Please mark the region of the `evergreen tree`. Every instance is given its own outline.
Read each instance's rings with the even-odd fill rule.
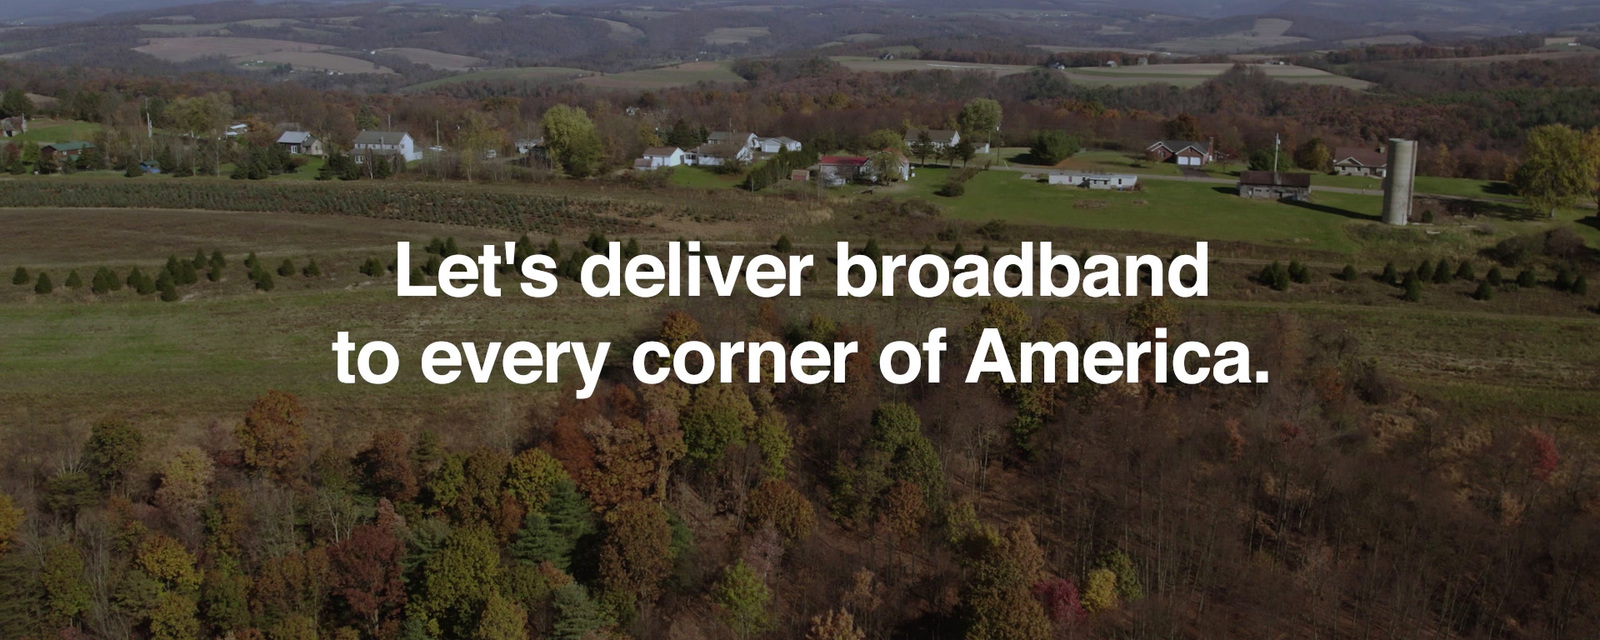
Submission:
[[[263,270],[258,272],[258,276],[255,280],[256,288],[262,291],[268,292],[272,291],[275,286],[271,273]]]
[[[1408,273],[1403,284],[1404,288],[1403,300],[1414,302],[1420,301],[1422,290],[1421,278],[1416,271]]]
[[[172,279],[163,274],[162,278],[158,280],[158,288],[160,292],[160,300],[164,302],[173,302],[178,300],[178,296],[175,284]]]
[[[194,258],[191,259],[191,265],[196,271],[206,268],[208,264],[208,260],[203,250],[198,248],[197,248]]]
[[[1380,278],[1383,283],[1391,285],[1396,284],[1399,277],[1396,266],[1393,262],[1387,262]]]
[[[1572,287],[1575,277],[1574,272],[1569,268],[1564,266],[1560,269],[1554,282],[1554,287],[1560,291],[1570,291]]]
[[[53,290],[53,285],[48,273],[41,271],[35,285],[35,293],[41,295],[50,294]]]
[[[792,242],[785,233],[779,237],[773,247],[774,250],[781,254],[789,254],[793,249]]]
[[[1453,272],[1450,270],[1448,262],[1442,259],[1434,269],[1432,281],[1436,284],[1448,284],[1452,279]]]
[[[294,274],[296,270],[294,265],[291,259],[285,258],[277,270],[278,275],[286,277]]]
[[[70,289],[80,289],[84,284],[77,270],[74,269],[69,272],[69,275],[64,284]]]
[[[321,270],[313,257],[307,264],[302,271],[302,274],[306,277],[320,277],[322,274]]]
[[[1519,273],[1516,282],[1519,287],[1526,288],[1537,286],[1537,275],[1532,267],[1525,269]]]
[[[1573,281],[1570,289],[1571,293],[1578,295],[1587,295],[1587,284],[1586,275],[1579,273]]]
[[[596,527],[588,500],[578,493],[572,481],[563,479],[552,488],[550,496],[541,510],[531,510],[524,518],[522,529],[518,532],[510,549],[512,557],[525,564],[532,565],[547,562],[566,571],[570,566],[580,541],[595,531]]]
[[[224,272],[222,266],[215,262],[212,262],[207,269],[207,279],[212,282],[218,282],[223,278]]]
[[[575,582],[568,582],[551,593],[551,605],[553,616],[549,638],[553,640],[580,640],[590,637],[590,633],[607,625],[610,621],[603,611],[590,597],[586,588]]]
[[[14,285],[19,285],[26,284],[33,280],[25,267],[20,266],[15,269],[12,281]]]
[[[114,276],[108,276],[108,270],[104,267],[99,267],[96,271],[91,281],[91,292],[97,295],[108,293],[112,288],[107,279],[114,279]]]
[[[1474,294],[1474,298],[1481,301],[1485,301],[1489,300],[1493,297],[1494,287],[1487,281],[1482,281],[1478,286]]]
[[[766,584],[741,558],[725,571],[724,575],[713,588],[713,599],[720,607],[719,616],[742,638],[748,638],[763,633],[772,627],[768,608],[772,595]]]
[[[642,250],[640,244],[636,238],[630,238],[628,242],[623,249],[623,258],[626,260],[640,255]]]
[[[1357,269],[1352,265],[1346,264],[1340,273],[1340,279],[1347,282],[1354,281],[1358,276]]]
[[[1503,275],[1499,267],[1500,266],[1492,266],[1486,277],[1487,282],[1492,286],[1498,287],[1503,285],[1504,281]]]
[[[1434,269],[1431,263],[1424,259],[1415,269],[1415,273],[1420,280],[1427,281],[1432,279]]]
[[[215,249],[212,253],[209,260],[209,264],[217,268],[226,268],[226,259],[219,249]]]
[[[1455,276],[1456,279],[1472,281],[1476,279],[1475,270],[1470,261],[1464,260],[1456,271]]]

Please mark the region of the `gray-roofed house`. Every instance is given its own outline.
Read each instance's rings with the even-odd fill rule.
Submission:
[[[759,137],[753,133],[747,132],[715,131],[709,134],[706,144],[710,146],[731,145],[739,145],[754,151],[762,147]]]
[[[1332,163],[1336,175],[1350,175],[1376,177],[1386,177],[1387,171],[1387,156],[1384,152],[1369,148],[1357,147],[1339,147],[1334,153]]]
[[[1067,171],[1050,173],[1048,177],[1048,183],[1054,185],[1066,185],[1098,190],[1132,190],[1137,188],[1138,176],[1133,174],[1100,173],[1096,172]]]
[[[1237,185],[1240,197],[1301,201],[1309,200],[1311,185],[1311,175],[1307,173],[1292,173],[1265,171],[1247,171],[1241,172]]]
[[[960,132],[952,130],[937,130],[925,128],[912,128],[906,132],[905,140],[908,146],[914,145],[925,137],[935,150],[942,150],[948,147],[959,145],[961,141]]]
[[[363,157],[369,155],[400,156],[407,162],[421,160],[422,154],[416,148],[414,140],[406,132],[380,131],[363,131],[355,137],[352,154],[358,163],[363,161]]]
[[[797,152],[803,148],[800,142],[787,137],[779,136],[781,137],[763,138],[758,138],[761,153],[773,154],[783,151]]]
[[[307,131],[284,131],[275,143],[285,148],[291,154],[297,155],[320,156],[324,155],[322,141]]]

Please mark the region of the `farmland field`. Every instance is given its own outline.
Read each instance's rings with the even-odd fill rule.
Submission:
[[[699,61],[664,67],[611,74],[590,75],[577,79],[577,83],[596,88],[637,90],[670,88],[693,85],[700,82],[719,83],[744,83],[744,79],[731,71],[731,63],[724,61]]]
[[[1310,41],[1306,38],[1286,35],[1293,25],[1291,20],[1280,18],[1257,18],[1251,29],[1236,32],[1212,36],[1182,37],[1154,44],[1152,48],[1182,53],[1203,54],[1225,53],[1258,49],[1295,44]]]
[[[483,69],[421,83],[405,88],[409,91],[418,91],[452,84],[476,82],[561,82],[594,74],[595,72],[581,69],[561,67],[514,67],[516,68]]]
[[[754,39],[770,36],[770,29],[766,27],[720,27],[713,30],[702,38],[705,43],[715,45],[740,44],[748,44]]]
[[[101,128],[100,124],[78,121],[45,119],[29,120],[27,132],[12,138],[7,138],[0,141],[8,143],[89,141]]]
[[[154,38],[133,50],[174,62],[183,62],[211,56],[222,56],[242,66],[265,67],[280,64],[290,64],[300,70],[387,74],[393,70],[360,59],[328,53],[331,46],[292,41],[254,38],[200,36],[175,38]]]
[[[932,60],[905,59],[901,58],[886,60],[875,58],[852,56],[834,56],[833,60],[856,72],[892,72],[935,70],[968,71],[983,71],[992,72],[1002,76],[1025,72],[1033,68],[1029,66],[948,62]]]
[[[1180,63],[1138,66],[1073,68],[1064,71],[1074,82],[1118,86],[1161,83],[1182,87],[1196,86],[1233,68],[1233,63]],[[1294,83],[1335,85],[1355,89],[1364,89],[1370,86],[1368,82],[1315,69],[1291,65],[1264,65],[1250,65],[1275,80]]]
[[[427,49],[401,47],[377,50],[378,52],[399,56],[413,63],[426,65],[443,70],[466,71],[485,63],[487,61],[476,57],[453,54]]]

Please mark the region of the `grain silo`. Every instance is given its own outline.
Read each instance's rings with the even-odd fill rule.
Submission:
[[[1383,219],[1385,223],[1393,225],[1406,225],[1410,216],[1413,201],[1414,181],[1417,158],[1417,149],[1415,141],[1393,138],[1388,141],[1387,156],[1387,166],[1384,188]]]

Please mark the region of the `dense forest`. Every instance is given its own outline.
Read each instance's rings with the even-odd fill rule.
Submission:
[[[1600,497],[1595,453],[1583,440],[1540,429],[1535,421],[1486,423],[1422,401],[1353,353],[1350,335],[1285,314],[1275,317],[1260,357],[1275,374],[1273,385],[1180,387],[1152,384],[885,384],[870,373],[875,327],[838,324],[826,316],[792,317],[766,302],[739,313],[669,313],[658,336],[670,345],[693,339],[859,340],[865,353],[849,359],[847,383],[815,386],[761,384],[641,385],[614,376],[592,400],[537,403],[510,433],[460,421],[409,434],[373,424],[364,447],[315,448],[319,407],[270,390],[196,443],[163,443],[151,418],[105,417],[82,440],[6,449],[6,495],[0,495],[0,628],[6,637],[196,638],[739,638],[1436,637],[1579,638],[1600,634]],[[1022,340],[1141,339],[1158,326],[1202,338],[1212,326],[1160,300],[1118,309],[1029,312],[1007,301],[986,305],[956,341],[969,354],[977,327],[998,327],[1013,351]]]

